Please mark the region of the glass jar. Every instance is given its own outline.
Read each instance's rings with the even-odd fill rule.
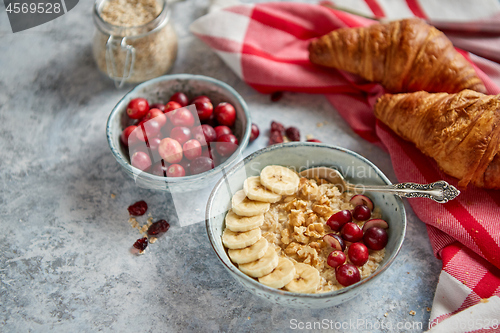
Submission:
[[[93,38],[93,55],[99,69],[114,80],[116,86],[120,87],[125,83],[139,83],[164,74],[171,69],[177,55],[177,35],[170,21],[170,10],[166,0],[156,0],[162,11],[152,20],[144,24],[135,26],[114,25],[105,20],[102,15],[103,8],[108,0],[96,0],[93,13],[94,22],[97,28]]]

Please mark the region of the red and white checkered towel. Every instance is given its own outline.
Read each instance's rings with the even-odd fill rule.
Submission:
[[[384,91],[380,85],[366,82],[353,75],[332,69],[319,68],[309,62],[307,47],[311,39],[321,36],[337,28],[361,26],[372,24],[372,20],[319,5],[280,2],[232,6],[215,11],[196,20],[191,27],[191,31],[214,50],[236,74],[258,91],[264,93],[287,91],[324,94],[357,134],[369,141],[384,147],[391,157],[398,181],[407,182],[428,183],[443,179],[456,186],[457,180],[442,174],[434,161],[426,157],[411,144],[402,140],[383,124],[376,122],[372,111],[375,100]],[[472,306],[476,305],[474,314],[489,314],[490,325],[492,320],[500,320],[500,288],[500,191],[483,190],[469,186],[457,199],[443,205],[424,199],[410,199],[409,202],[417,215],[427,225],[429,237],[436,256],[443,260],[443,267],[435,296],[431,317],[432,332],[449,331],[450,326],[438,324],[447,319],[447,323],[458,320],[467,324],[466,317]],[[368,14],[380,17],[397,18],[413,16],[436,19],[446,19],[441,2],[417,0],[396,1],[390,0],[353,0],[349,2]],[[500,64],[466,52],[461,51],[474,65],[490,94],[500,94]],[[463,13],[454,17],[462,20],[468,13],[473,19],[500,12],[500,3],[495,0],[470,1],[470,8],[462,8]],[[485,319],[473,327],[467,326],[462,331],[478,331],[488,325]],[[489,313],[492,305],[496,311]],[[460,1],[466,7],[469,2]]]

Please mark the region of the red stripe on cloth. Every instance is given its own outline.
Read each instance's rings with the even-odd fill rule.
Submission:
[[[202,35],[195,33],[193,34],[204,42],[210,47],[218,51],[238,53],[241,52],[242,44],[238,42],[225,38],[206,35]]]
[[[365,0],[365,2],[368,6],[376,18],[377,17],[384,17],[386,16],[385,13],[382,8],[378,3],[377,0]]]
[[[442,252],[445,248],[454,243],[458,241],[455,238],[433,226],[427,223],[427,230],[430,241],[435,257],[442,260],[443,256]]]
[[[427,19],[427,15],[424,12],[418,0],[406,0],[406,2],[409,8],[413,13],[416,16],[420,18]]]
[[[349,85],[342,86],[340,85],[331,86],[311,87],[307,88],[292,86],[275,85],[247,82],[250,86],[261,93],[268,94],[280,91],[298,92],[302,92],[314,94],[318,93],[322,94],[326,94],[334,92],[343,93],[349,94],[354,92],[354,89]]]
[[[298,65],[305,67],[313,67],[310,61],[306,58],[298,58],[292,59],[288,58],[281,58],[267,52],[263,51],[263,50],[248,44],[244,44],[241,51],[242,54],[247,54],[260,57],[274,62],[284,63]]]
[[[448,265],[455,256],[463,247],[463,245],[458,242],[455,243],[450,245],[444,248],[441,252],[441,254],[443,262],[443,270]]]
[[[488,298],[494,295],[495,292],[500,285],[500,270],[494,267],[492,267],[483,277],[481,280],[473,290],[482,298]]]

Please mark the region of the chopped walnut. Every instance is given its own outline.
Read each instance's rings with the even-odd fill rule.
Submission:
[[[329,206],[323,205],[317,205],[317,204],[312,206],[313,211],[317,213],[317,214],[325,217],[329,217],[333,214],[333,210]]]
[[[285,253],[286,254],[290,256],[296,255],[298,251],[303,245],[300,244],[295,242],[293,242],[289,244],[284,251]]]
[[[323,224],[319,223],[313,223],[308,226],[306,231],[305,234],[306,235],[310,237],[317,238],[321,238],[323,237],[325,233],[324,229]]]
[[[306,246],[302,246],[297,252],[298,257],[303,260],[304,263],[309,264],[313,266],[317,266],[319,263],[319,259],[317,251],[311,247],[307,245]]]
[[[320,195],[320,191],[318,186],[315,182],[306,180],[307,181],[302,181],[303,177],[302,179],[301,177],[301,182],[299,184],[299,193],[300,197],[306,200],[310,200],[313,201],[317,200],[318,196]]]
[[[294,239],[303,244],[307,244],[309,240],[309,237],[303,234],[307,230],[306,227],[302,226],[299,227],[294,227],[294,231],[292,235]]]
[[[283,210],[287,211],[291,211],[291,210],[296,208],[296,204],[297,200],[295,197],[294,199],[288,202],[282,206]]]
[[[291,242],[290,233],[288,229],[283,229],[281,232],[281,240],[283,244],[289,244]]]
[[[322,246],[323,245],[319,242],[315,241],[316,242],[311,242],[308,244],[311,248],[315,249],[318,253],[319,254],[321,250]]]
[[[291,212],[289,216],[289,225],[295,227],[299,227],[303,225],[305,221],[305,216],[303,212],[299,210],[291,210]]]
[[[316,222],[318,220],[318,216],[314,213],[312,212],[307,214],[305,222],[305,226],[307,226],[307,227],[311,224]]]
[[[302,200],[297,200],[295,206],[297,210],[305,211],[307,207],[308,203]]]
[[[287,196],[289,197],[285,197],[283,201],[285,202],[283,203],[287,203],[291,201],[295,200],[297,199],[293,196]]]

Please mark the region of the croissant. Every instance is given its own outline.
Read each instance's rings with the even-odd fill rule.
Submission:
[[[485,87],[472,66],[461,54],[456,51],[448,38],[440,31],[417,18],[412,18],[392,22],[385,24],[375,24],[365,27],[337,29],[309,43],[309,58],[312,63],[335,68],[359,75],[369,81],[380,83],[390,93],[421,91],[457,93],[465,89],[486,93]]]
[[[435,160],[440,168],[447,174],[459,179],[459,187],[465,187],[470,183],[480,187],[494,189],[500,188],[500,119],[500,95],[486,95],[470,90],[465,90],[457,94],[419,92],[399,94],[384,94],[377,100],[374,110],[374,115],[401,137],[414,143],[418,149]]]

